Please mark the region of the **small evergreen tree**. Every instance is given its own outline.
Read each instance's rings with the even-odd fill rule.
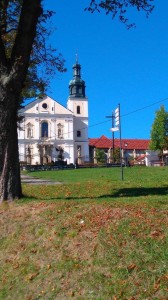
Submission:
[[[121,162],[120,161],[120,148],[115,148],[114,151],[114,155],[113,159],[114,157],[114,162],[117,163]]]
[[[98,163],[100,163],[105,164],[107,160],[107,155],[106,155],[104,150],[100,149],[96,149],[96,156]]]
[[[162,162],[163,160],[163,151],[168,149],[168,112],[166,112],[164,106],[161,106],[159,110],[156,111],[156,116],[154,122],[152,126],[151,132],[151,136],[150,149],[153,150],[159,150],[161,155],[162,155]]]

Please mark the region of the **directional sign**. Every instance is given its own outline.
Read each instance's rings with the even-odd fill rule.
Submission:
[[[115,108],[115,124],[117,127],[120,123],[120,112],[118,107],[116,110]]]
[[[119,131],[119,128],[117,127],[113,127],[115,128],[111,128],[109,129],[113,132]]]

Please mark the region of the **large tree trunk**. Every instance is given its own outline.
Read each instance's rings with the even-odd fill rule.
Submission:
[[[1,100],[0,111],[0,133],[2,149],[1,162],[2,160],[2,169],[0,185],[0,202],[7,200],[11,200],[18,199],[22,196],[20,173],[19,159],[18,150],[17,125],[17,109],[16,100],[14,94],[10,94],[9,92],[4,96],[5,93],[0,93],[0,97],[3,101],[3,106]],[[4,101],[5,96],[6,100]]]
[[[36,35],[36,29],[39,18],[42,13],[41,0],[23,0],[21,6],[21,11],[15,38],[10,56],[9,58],[7,54],[8,50],[3,38],[2,28],[0,28],[0,165],[0,173],[1,177],[0,184],[0,202],[7,200],[12,200],[20,198],[22,195],[20,174],[18,149],[17,126],[17,113],[19,105],[20,95],[23,87],[30,61],[30,57],[34,40]],[[0,10],[4,11],[4,7],[0,7]],[[9,12],[5,9],[5,15]]]

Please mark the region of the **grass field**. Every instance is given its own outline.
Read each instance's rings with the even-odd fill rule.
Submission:
[[[122,182],[120,168],[80,169],[75,170],[31,172],[29,175],[62,182],[60,185],[23,185],[24,198],[14,203],[0,205],[0,299],[33,300],[41,299],[46,300],[56,299],[99,300],[168,300],[168,167],[156,168],[132,167],[134,168],[124,168],[124,178]]]

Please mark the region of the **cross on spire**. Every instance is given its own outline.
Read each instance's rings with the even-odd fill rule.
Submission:
[[[74,54],[76,55],[76,64],[78,64],[78,53]]]

